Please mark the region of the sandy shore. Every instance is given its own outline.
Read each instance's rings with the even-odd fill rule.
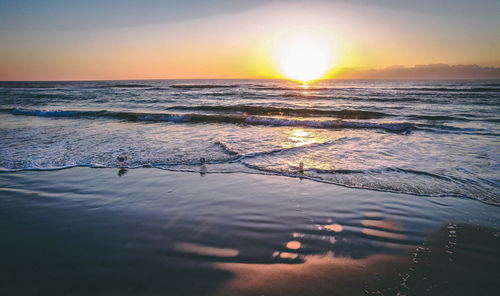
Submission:
[[[76,168],[56,171],[0,173],[0,234],[2,241],[0,248],[0,294],[5,295],[377,295],[490,295],[499,289],[500,263],[500,222],[498,208],[472,200],[447,197],[435,198],[352,189],[305,180],[284,177],[235,173],[231,174],[201,174],[164,171],[156,169],[140,169],[130,170]]]

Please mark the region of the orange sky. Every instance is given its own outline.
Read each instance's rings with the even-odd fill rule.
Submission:
[[[278,65],[276,50],[284,38],[295,31],[305,29],[320,33],[331,46],[333,56],[337,57],[332,65],[332,76],[340,68],[380,68],[396,65],[411,66],[419,64],[443,63],[454,64],[477,64],[483,66],[500,66],[500,21],[487,12],[488,8],[463,15],[453,11],[447,14],[424,7],[393,7],[389,4],[383,5],[369,5],[361,1],[346,2],[342,1],[312,1],[307,5],[297,1],[277,1],[244,8],[176,19],[141,23],[110,25],[104,22],[93,26],[83,26],[69,22],[67,27],[64,23],[44,26],[43,19],[28,26],[1,22],[0,37],[0,80],[60,80],[202,78],[274,78],[283,77]]]

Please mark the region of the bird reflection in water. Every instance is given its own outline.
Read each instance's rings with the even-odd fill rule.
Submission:
[[[118,176],[120,176],[120,177],[126,174],[128,171],[126,168],[120,168],[118,172]]]
[[[205,157],[201,157],[200,160],[200,176],[203,177],[206,175],[206,167],[205,165],[206,161]]]
[[[120,168],[119,173],[118,171],[118,176],[120,176],[120,177],[126,174],[128,169],[124,168],[125,164],[125,160],[126,161],[128,157],[125,155],[121,155],[117,157],[118,164]]]

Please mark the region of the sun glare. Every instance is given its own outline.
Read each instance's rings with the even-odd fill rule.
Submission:
[[[284,76],[288,78],[305,82],[322,78],[328,70],[332,68],[334,61],[334,57],[335,53],[332,47],[328,42],[327,38],[322,37],[318,33],[306,32],[299,32],[289,35],[281,41],[277,53],[277,59],[279,68]]]

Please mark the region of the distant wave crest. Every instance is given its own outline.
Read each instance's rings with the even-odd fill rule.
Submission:
[[[232,88],[239,87],[239,85],[233,84],[229,85],[223,84],[175,84],[170,86],[171,88],[186,89],[198,89],[217,88]]]
[[[304,116],[335,116],[342,119],[367,119],[387,117],[393,115],[385,113],[373,111],[355,110],[348,109],[338,110],[327,110],[307,108],[289,108],[283,107],[261,106],[239,105],[207,105],[203,106],[177,106],[171,107],[168,109],[177,110],[195,110],[204,111],[227,112],[239,112],[254,115],[281,115]]]
[[[406,91],[424,91],[443,92],[500,92],[500,88],[487,87],[475,88],[429,88],[423,87],[425,88],[395,88],[395,90]]]

